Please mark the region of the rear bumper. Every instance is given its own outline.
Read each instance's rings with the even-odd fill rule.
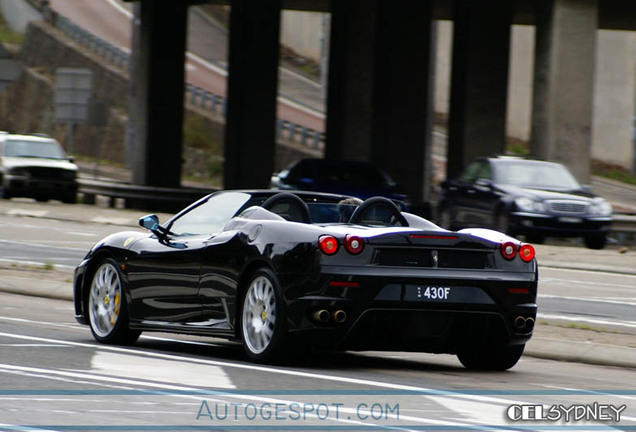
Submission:
[[[322,276],[317,293],[288,300],[288,319],[291,333],[300,341],[310,341],[313,345],[336,349],[410,351],[444,353],[455,353],[464,348],[477,345],[492,346],[523,344],[531,338],[537,311],[536,300],[536,282],[531,274],[522,274],[513,279],[489,280],[485,277],[468,279],[404,278],[391,277],[381,278],[358,275],[327,274]],[[448,298],[439,299],[425,298],[426,287],[435,289],[442,293],[448,290]],[[328,311],[329,319],[325,321],[318,319],[318,311]],[[341,323],[335,318],[338,312],[344,312],[346,317]]]

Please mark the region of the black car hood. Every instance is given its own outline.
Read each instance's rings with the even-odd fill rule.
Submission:
[[[568,199],[572,199],[588,201],[597,196],[592,193],[582,189],[564,190],[552,190],[532,188],[528,188],[506,185],[496,185],[497,188],[508,195],[516,197],[527,197],[535,200]]]

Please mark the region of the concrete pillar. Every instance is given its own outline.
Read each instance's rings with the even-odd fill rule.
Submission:
[[[331,21],[327,105],[325,158],[370,161],[372,135],[375,59],[375,50],[377,42],[377,26],[380,0],[333,0],[331,4]]]
[[[274,163],[276,131],[276,108],[278,73],[279,39],[281,0],[232,0],[230,17],[228,92],[225,137],[225,161],[224,188],[268,188],[270,177],[274,169]]]
[[[456,0],[453,13],[454,23],[448,146],[447,151],[447,177],[455,177],[469,161],[475,157],[504,152],[506,133],[506,108],[507,100],[511,20],[512,14],[511,6],[512,2],[496,0],[485,0],[477,2],[473,0]]]
[[[387,170],[397,182],[404,186],[408,195],[416,207],[430,199],[432,177],[431,148],[432,103],[433,73],[431,65],[434,52],[432,40],[432,2],[420,0],[403,0],[399,2],[387,1],[381,2],[378,24],[380,36],[377,41],[374,80],[374,92],[371,161]]]
[[[410,198],[417,204],[429,199],[431,177],[430,159],[431,95],[431,57],[432,53],[431,32],[431,5],[430,1],[406,0],[396,3],[389,0],[347,0],[332,2],[332,15],[330,63],[327,110],[327,142],[325,154],[327,158],[370,161],[389,172],[394,179],[405,187]]]
[[[636,33],[632,31],[619,31],[599,30],[598,35],[593,124],[592,158],[608,164],[616,165],[628,170],[636,171],[633,137],[633,120],[636,110],[636,48]]]
[[[561,162],[568,166],[579,181],[586,183],[590,182],[590,150],[591,146],[595,65],[596,40],[598,17],[598,0],[542,0],[537,3],[535,70],[535,81],[531,146],[531,152],[541,158]]]
[[[187,14],[187,2],[174,2],[170,0],[141,0],[139,28],[138,52],[133,53],[136,57],[133,78],[136,83],[131,112],[134,124],[134,150],[133,179],[135,184],[168,187],[179,187],[181,177],[181,152],[182,146],[184,69],[186,42]]]

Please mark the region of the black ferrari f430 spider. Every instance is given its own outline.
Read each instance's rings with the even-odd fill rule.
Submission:
[[[129,231],[108,236],[93,247],[76,269],[74,281],[75,317],[80,323],[89,325],[95,339],[103,343],[130,344],[136,341],[142,331],[174,332],[240,340],[249,359],[265,363],[282,357],[290,346],[337,350],[389,350],[456,354],[466,368],[504,370],[516,365],[533,330],[535,320],[538,271],[533,247],[499,232],[484,229],[446,230],[416,215],[403,212],[388,198],[374,197],[363,202],[344,196],[306,192],[263,191],[223,191],[204,197],[161,225],[154,214],[140,218],[140,225],[148,231]]]

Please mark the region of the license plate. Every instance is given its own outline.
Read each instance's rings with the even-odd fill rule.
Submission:
[[[560,217],[558,218],[559,222],[568,223],[580,223],[584,220],[582,218],[572,217]]]
[[[438,286],[429,286],[423,285],[421,286],[417,286],[414,293],[417,299],[423,301],[447,301],[450,297],[452,292],[450,287]]]

